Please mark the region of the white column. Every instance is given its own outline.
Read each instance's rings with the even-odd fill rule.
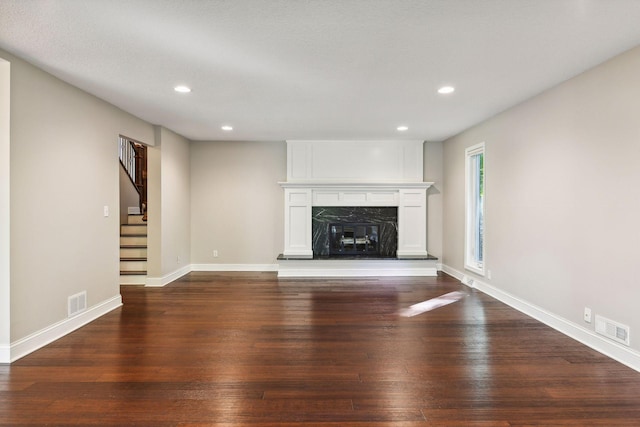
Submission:
[[[427,256],[426,239],[426,188],[420,188],[418,189],[399,189],[400,199],[398,210],[398,244],[397,257],[414,256]]]
[[[285,224],[284,228],[285,240],[284,256],[313,256],[312,243],[312,190],[307,188],[285,188]]]

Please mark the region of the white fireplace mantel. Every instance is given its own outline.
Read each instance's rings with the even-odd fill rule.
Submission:
[[[370,183],[280,182],[285,192],[285,241],[284,256],[312,257],[312,206],[332,207],[337,206],[362,207],[398,207],[398,257],[428,256],[426,245],[426,191],[434,183],[428,182],[394,183]]]
[[[426,191],[433,183],[423,181],[423,141],[411,140],[391,141],[287,141],[287,181],[279,183],[285,191],[285,245],[283,256],[288,257],[312,257],[312,206],[337,207],[398,207],[398,257],[428,256],[426,245]]]

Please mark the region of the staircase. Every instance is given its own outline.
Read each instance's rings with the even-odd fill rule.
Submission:
[[[139,214],[128,214],[127,223],[121,225],[120,232],[120,285],[146,285],[147,271],[147,187],[147,149],[142,143],[120,136],[119,141],[119,155],[120,163],[126,172],[139,197]]]
[[[143,215],[132,215],[128,215],[127,224],[122,224],[120,231],[120,285],[145,285],[147,276],[147,225],[143,220]]]

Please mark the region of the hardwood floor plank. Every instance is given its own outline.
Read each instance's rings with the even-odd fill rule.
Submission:
[[[221,273],[193,272],[163,288],[121,287],[124,306],[9,366],[0,366],[0,426],[82,425],[123,426],[307,426],[374,427],[389,426],[635,426],[640,425],[640,374],[590,349],[446,275],[433,278],[278,279],[274,273]],[[399,316],[403,308],[455,291],[466,294],[461,300],[412,317]]]

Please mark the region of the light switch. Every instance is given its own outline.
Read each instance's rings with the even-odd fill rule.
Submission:
[[[104,209],[104,217],[108,217],[109,215],[109,206],[106,206],[105,204]]]

